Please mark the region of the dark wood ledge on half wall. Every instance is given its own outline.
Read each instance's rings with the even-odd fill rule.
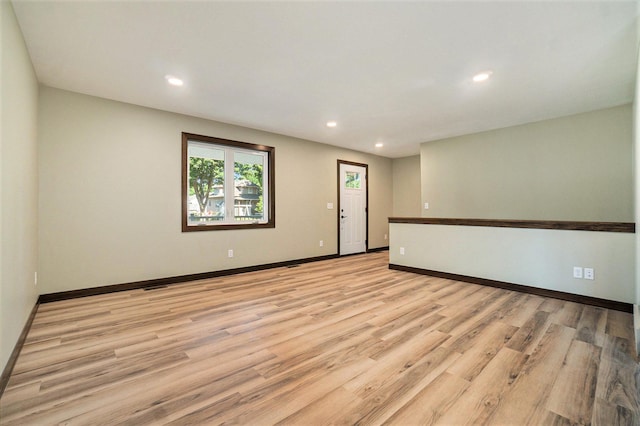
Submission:
[[[470,226],[490,227],[513,228],[545,229],[552,230],[572,230],[604,232],[635,233],[635,223],[625,222],[597,222],[575,221],[535,220],[510,220],[488,219],[441,218],[396,217],[395,217],[389,217],[389,223],[424,224],[443,225]]]

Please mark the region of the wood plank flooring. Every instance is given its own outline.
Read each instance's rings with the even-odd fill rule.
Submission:
[[[640,425],[640,368],[633,354],[632,314],[504,290],[389,270],[387,251],[171,286],[148,291],[137,290],[41,304],[0,404],[0,425],[204,424],[295,425],[461,424]]]

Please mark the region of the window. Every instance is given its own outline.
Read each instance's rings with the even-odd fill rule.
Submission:
[[[346,171],[345,180],[345,187],[351,189],[360,189],[361,184],[360,175],[358,172]]]
[[[275,191],[274,176],[275,148],[271,147],[205,136],[182,133],[182,232],[191,231],[256,228],[275,228]]]

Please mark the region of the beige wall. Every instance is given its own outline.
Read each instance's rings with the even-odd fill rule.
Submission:
[[[421,214],[421,186],[420,163],[420,155],[408,157],[393,159],[392,163],[393,177],[393,216],[400,217],[419,217]]]
[[[430,210],[423,210],[423,216],[441,217],[593,221],[634,221],[633,205],[632,150],[632,105],[618,107],[534,123],[421,144],[422,201],[430,204]]]
[[[636,231],[635,264],[636,268],[635,287],[636,290],[634,312],[634,323],[636,343],[636,351],[640,356],[640,227],[637,225],[640,224],[640,42],[636,59],[636,79],[635,94],[633,108],[633,128],[634,150],[634,165],[635,215]],[[640,38],[640,29],[637,34]],[[640,9],[640,2],[638,5]],[[640,27],[640,20],[638,24]]]
[[[598,111],[421,144],[421,163],[422,202],[429,202],[431,208],[422,211],[422,216],[472,218],[634,222],[633,114],[631,104]],[[390,262],[395,264],[514,283],[630,303],[638,301],[636,277],[636,234],[407,224],[392,224],[390,228]],[[595,268],[595,280],[573,279],[573,266]]]
[[[419,268],[494,280],[629,303],[633,303],[635,295],[634,273],[634,256],[635,234],[626,233],[555,230],[412,224],[392,223],[390,229],[390,263]],[[594,280],[573,278],[573,266],[594,268]],[[400,254],[400,247],[404,248],[404,255]]]
[[[330,201],[337,208],[337,159],[369,164],[369,248],[386,247],[387,219],[392,213],[392,168],[390,159],[264,132],[43,87],[40,94],[39,145],[40,167],[40,258],[42,293],[46,293],[218,270],[333,254],[337,253],[337,210],[326,209]],[[182,131],[275,146],[276,228],[182,233],[180,217],[181,211],[181,135]],[[235,258],[227,258],[227,249],[234,249]]]
[[[38,197],[37,174],[37,113],[38,83],[11,5],[7,0],[0,2],[1,28],[1,54],[0,89],[1,93],[0,184],[1,203],[0,208],[0,232],[1,237],[0,255],[0,369],[3,370],[30,313],[37,299],[37,289],[34,284],[34,276],[37,266],[37,203]]]

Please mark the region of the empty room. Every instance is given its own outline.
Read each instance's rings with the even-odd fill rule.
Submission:
[[[635,228],[640,216],[639,1],[220,1],[0,0],[1,31],[0,94],[0,425],[274,425],[574,425],[640,425],[640,253]]]

